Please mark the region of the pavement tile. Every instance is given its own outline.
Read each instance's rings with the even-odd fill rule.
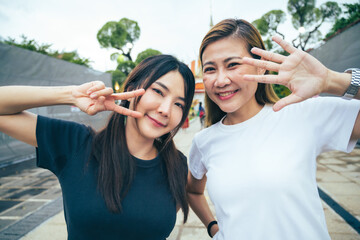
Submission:
[[[342,195],[351,195],[355,197],[360,195],[360,187],[358,184],[351,182],[337,183],[339,182],[319,182],[319,187],[320,185],[322,189],[324,189],[331,194],[329,195],[335,194],[335,196]]]
[[[321,159],[320,158],[319,163],[324,164],[345,164],[344,161],[338,160],[340,159],[332,158],[323,158],[325,159]]]
[[[180,233],[181,227],[176,225],[171,233],[167,239],[168,240],[176,240],[180,239]]]
[[[44,205],[44,202],[32,202],[26,201],[28,202],[23,202],[22,204],[18,204],[17,206],[3,214],[0,215],[1,216],[21,216],[23,217],[36,210],[40,207]]]
[[[0,231],[5,228],[14,223],[16,220],[6,219],[0,219]]]
[[[9,195],[19,190],[19,188],[0,188],[0,199],[6,199],[8,195]]]
[[[56,177],[54,176],[50,176],[52,177],[49,177],[35,184],[33,184],[33,187],[50,187],[58,185],[60,186],[60,185]]]
[[[342,160],[348,163],[360,163],[360,159],[359,156],[344,156],[340,158]]]
[[[40,181],[42,181],[42,179],[37,177],[24,177],[19,180],[15,181],[13,181],[7,184],[6,187],[23,187],[30,186],[34,184],[36,184]]]
[[[356,217],[356,216],[360,216],[360,195],[339,195],[337,196],[336,197],[336,201],[338,202],[353,215]]]
[[[331,235],[331,239],[334,240],[360,240],[360,236],[357,234],[353,234],[337,233],[332,233]]]
[[[191,226],[182,228],[180,240],[204,240],[211,239],[208,235],[208,234],[205,228],[193,227],[189,227]]]
[[[67,239],[67,230],[65,224],[64,213],[62,210],[61,212],[57,214],[53,217],[43,223],[36,228],[32,231],[20,239],[23,240],[49,240],[49,235],[51,235],[51,240],[62,240]]]
[[[50,200],[55,199],[61,196],[62,192],[60,188],[60,186],[56,186],[44,191],[44,192],[33,197],[32,199],[37,199]]]
[[[0,200],[0,213],[11,208],[17,204],[21,203],[23,201],[7,200]]]
[[[350,179],[352,180],[350,181],[357,182],[355,183],[360,184],[360,172],[342,172],[341,174],[346,177]]]
[[[10,199],[27,199],[39,194],[45,191],[47,189],[43,188],[28,188],[30,189],[25,189],[21,191],[8,196],[7,198]]]
[[[340,172],[345,172],[354,171],[358,172],[360,171],[360,167],[354,164],[345,164],[333,165],[329,164],[328,166],[327,164],[327,167],[335,171]]]
[[[316,178],[318,182],[349,182],[351,181],[347,178],[336,172],[328,171],[319,171],[317,172],[317,176]]]
[[[329,233],[332,238],[333,233],[334,234],[357,234],[357,232],[342,219],[339,215],[335,213],[333,209],[330,208],[327,204],[323,202],[324,212],[326,217],[326,221]]]

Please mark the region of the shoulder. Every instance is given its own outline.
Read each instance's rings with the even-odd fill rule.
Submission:
[[[95,134],[94,130],[90,127],[76,122],[65,120],[57,119],[46,117],[39,115],[37,120],[36,131],[36,135],[38,143],[45,143],[49,141],[60,143],[62,142],[63,145],[67,145],[71,144],[77,146],[86,140],[91,138]]]
[[[176,150],[178,151],[179,158],[180,156],[181,162],[182,164],[187,166],[187,158],[180,150]]]
[[[87,133],[94,133],[94,131],[91,127],[72,121],[59,119],[46,117],[44,116],[38,115],[37,120],[37,127],[40,127],[53,128],[59,131],[69,130],[70,131],[76,131]]]
[[[216,123],[204,129],[203,129],[195,134],[194,139],[195,140],[202,139],[212,135],[217,130],[219,122],[217,123]]]
[[[298,103],[290,105],[284,108],[284,110],[289,111],[302,111],[302,113],[306,113],[303,111],[307,111],[310,112],[314,114],[320,114],[325,111],[329,111],[334,110],[338,108],[344,108],[353,106],[360,105],[360,101],[354,100],[350,101],[339,97],[325,96],[317,96],[319,97],[314,97]]]

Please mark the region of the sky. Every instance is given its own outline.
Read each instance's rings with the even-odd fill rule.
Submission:
[[[40,44],[52,44],[51,50],[68,51],[76,50],[81,57],[90,59],[92,68],[100,71],[115,70],[116,62],[110,60],[110,55],[117,51],[113,49],[105,49],[101,47],[96,38],[97,33],[107,21],[117,21],[125,17],[137,21],[141,31],[139,40],[134,43],[132,58],[136,59],[138,53],[149,48],[155,49],[167,54],[171,54],[187,64],[198,58],[198,50],[202,39],[209,29],[211,11],[214,24],[226,18],[240,18],[252,22],[271,10],[280,9],[287,13],[287,0],[281,0],[158,0],[103,0],[99,1],[71,0],[0,0],[0,38],[5,39],[10,37],[20,41],[20,36],[24,35]],[[286,23],[279,25],[279,31],[286,34],[286,40],[290,41],[296,37],[297,31],[291,26],[291,18],[288,14]],[[355,3],[359,0],[338,0],[337,3]],[[331,26],[327,24],[321,28],[323,34],[327,33]],[[324,0],[317,0],[316,7],[325,2]]]

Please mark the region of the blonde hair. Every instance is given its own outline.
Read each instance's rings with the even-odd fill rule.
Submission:
[[[220,22],[210,29],[203,39],[200,48],[199,54],[201,63],[202,63],[202,56],[207,46],[210,44],[225,38],[232,37],[237,38],[245,43],[248,51],[251,56],[256,59],[260,59],[260,57],[256,55],[251,53],[251,48],[255,47],[260,48],[265,50],[265,46],[262,40],[261,36],[256,28],[248,22],[244,20],[240,19],[225,19]],[[221,120],[222,117],[227,114],[221,110],[216,103],[213,102],[205,92],[205,101],[206,117],[205,122],[206,126],[210,126]],[[260,105],[264,105],[267,103],[275,103],[279,98],[275,93],[273,89],[271,84],[259,83],[255,95],[256,100]],[[267,70],[264,74],[268,74]]]

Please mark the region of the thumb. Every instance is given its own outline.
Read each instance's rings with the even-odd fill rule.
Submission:
[[[286,106],[290,105],[291,104],[300,102],[304,100],[304,99],[292,93],[288,96],[281,99],[274,104],[273,109],[276,112],[280,110]]]

